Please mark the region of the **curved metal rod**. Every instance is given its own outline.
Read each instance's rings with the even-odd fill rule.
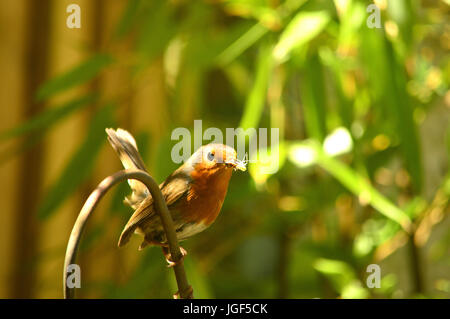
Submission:
[[[150,192],[154,200],[155,208],[161,218],[162,224],[166,234],[172,260],[177,264],[173,267],[178,287],[178,294],[183,299],[188,299],[193,298],[191,286],[188,284],[181,253],[172,219],[163,196],[158,185],[150,175],[144,171],[131,169],[129,170],[123,170],[111,175],[104,179],[90,195],[83,206],[76,220],[70,236],[66,251],[63,276],[63,290],[65,299],[73,299],[75,289],[67,286],[67,275],[68,266],[75,263],[77,253],[81,235],[88,219],[100,200],[112,186],[122,181],[129,179],[134,179],[144,183]]]

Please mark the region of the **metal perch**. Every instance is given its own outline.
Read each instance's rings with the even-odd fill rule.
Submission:
[[[178,286],[178,292],[173,296],[176,298],[189,299],[193,298],[193,292],[192,287],[188,284],[182,258],[182,254],[178,242],[172,219],[163,196],[158,185],[150,175],[144,171],[140,170],[131,169],[129,170],[123,170],[111,175],[104,179],[90,195],[86,201],[79,214],[72,230],[66,251],[63,275],[63,283],[64,299],[70,299],[74,298],[74,292],[75,288],[70,288],[67,286],[68,266],[75,263],[76,256],[81,235],[88,219],[100,200],[112,186],[122,181],[130,179],[138,180],[146,185],[154,200],[155,208],[160,217],[166,234],[170,252],[173,260],[176,264],[173,268]]]

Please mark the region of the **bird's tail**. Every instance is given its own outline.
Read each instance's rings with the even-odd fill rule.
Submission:
[[[147,171],[138,150],[136,142],[132,135],[128,132],[120,128],[116,130],[107,128],[106,131],[110,143],[118,155],[125,169],[138,169]],[[125,202],[135,209],[137,208],[144,198],[145,199],[149,194],[145,185],[138,181],[134,180],[127,180],[132,190],[132,194],[125,199]]]

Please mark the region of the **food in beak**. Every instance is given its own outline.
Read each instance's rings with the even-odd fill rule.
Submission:
[[[245,158],[242,161],[238,159],[232,159],[226,162],[226,164],[231,166],[236,170],[246,171],[247,160]]]

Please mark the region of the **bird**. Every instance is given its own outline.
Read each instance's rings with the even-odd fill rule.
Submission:
[[[230,179],[234,170],[245,171],[247,162],[245,158],[241,160],[237,159],[237,153],[233,147],[222,144],[211,143],[202,146],[192,154],[190,158],[168,176],[159,186],[173,220],[178,241],[182,241],[208,228],[216,219],[219,214],[226,196]],[[167,239],[159,216],[155,210],[153,198],[144,184],[135,180],[127,180],[133,193],[125,198],[124,202],[133,208],[134,212],[123,229],[118,242],[118,247],[122,247],[128,243],[132,235],[136,233],[144,237],[139,249],[139,251],[150,245],[161,247],[169,267],[175,266],[175,262],[171,260]],[[148,172],[139,153],[136,141],[128,131],[120,128],[116,129],[107,128],[106,132],[110,143],[118,155],[125,169],[138,169]],[[187,254],[186,250],[180,247],[183,259]]]

